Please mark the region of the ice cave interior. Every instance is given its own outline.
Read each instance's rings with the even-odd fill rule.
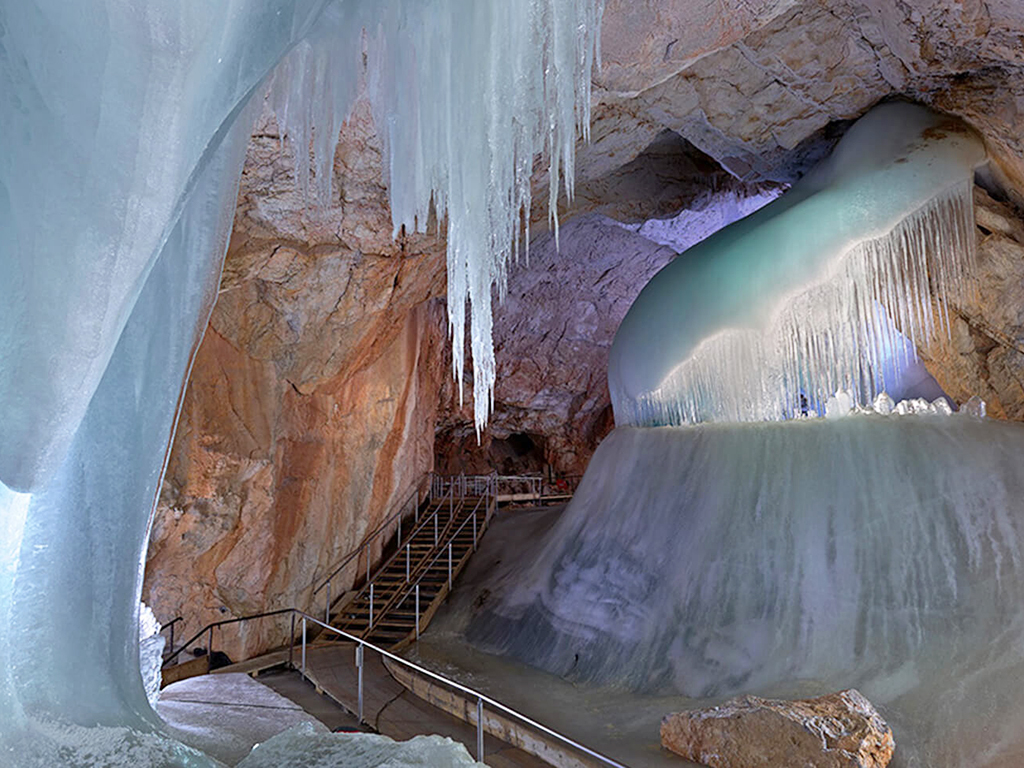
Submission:
[[[535,472],[551,485],[582,474],[566,509],[460,581],[417,658],[447,670],[489,657],[495,687],[630,765],[685,764],[659,748],[643,712],[711,706],[732,695],[813,696],[856,686],[893,726],[896,768],[1010,766],[1024,764],[1024,562],[1024,10],[1013,0],[701,2],[693,0],[253,0],[220,1],[27,0],[0,4],[0,433],[0,767],[220,766],[157,715],[160,622],[180,614],[190,632],[220,618],[287,608],[314,611],[322,575],[385,523],[438,467],[454,475]],[[239,766],[474,765],[468,751],[442,739],[339,738],[304,724],[259,745]],[[287,646],[295,631],[282,619],[218,636],[236,660]],[[612,700],[620,719],[598,730],[585,714]],[[525,702],[516,682],[545,691],[550,701]],[[360,577],[345,571],[334,597],[346,595]],[[364,547],[365,574],[386,547]]]

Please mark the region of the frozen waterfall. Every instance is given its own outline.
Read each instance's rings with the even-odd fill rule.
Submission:
[[[490,589],[482,608],[472,610],[466,636],[483,650],[504,653],[575,682],[626,687],[647,695],[681,694],[696,700],[681,706],[706,706],[732,694],[814,695],[855,686],[871,699],[894,727],[900,768],[978,768],[1020,764],[1024,756],[1024,702],[1018,681],[1024,673],[1024,464],[1024,426],[963,415],[892,415],[776,422],[617,429],[600,445],[569,507],[542,543],[508,557],[521,559],[511,577]]]
[[[589,122],[589,78],[601,8],[600,0],[423,0],[240,0],[228,3],[27,0],[5,6],[0,25],[0,279],[6,298],[0,302],[0,765],[37,766],[210,765],[206,758],[165,738],[139,676],[138,603],[149,526],[187,374],[214,299],[232,221],[238,179],[256,103],[268,90],[300,159],[315,151],[315,168],[297,164],[304,186],[329,193],[334,141],[360,80],[364,77],[387,145],[394,227],[425,227],[429,211],[448,215],[449,293],[455,349],[460,353],[467,300],[471,303],[479,419],[487,417],[491,290],[517,246],[536,152],[550,158],[553,196],[561,173],[571,193],[575,139]]]
[[[946,332],[946,302],[958,303],[969,287],[974,250],[972,188],[974,168],[986,158],[980,139],[961,123],[910,104],[892,103],[876,107],[849,130],[832,155],[779,199],[683,253],[650,281],[626,315],[614,340],[609,363],[609,382],[617,424],[655,425],[790,418],[799,410],[801,395],[818,413],[836,390],[852,391],[857,402],[867,406],[880,391],[900,388],[892,375],[901,369],[892,352],[907,357],[900,333],[914,345],[924,345],[934,333]]]

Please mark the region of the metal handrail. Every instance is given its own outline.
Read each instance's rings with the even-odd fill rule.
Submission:
[[[430,489],[433,496],[454,485],[458,486],[463,495],[470,495],[467,489],[471,488],[475,491],[480,491],[482,487],[495,495],[499,495],[498,484],[527,483],[530,489],[529,493],[539,498],[543,496],[544,477],[537,475],[501,475],[496,472],[488,475],[442,475],[435,473],[431,473]]]
[[[408,553],[408,548],[415,536],[433,521],[435,521],[435,536],[437,529],[437,523],[444,508],[444,502],[448,500],[449,519],[444,531],[450,526],[455,513],[454,486],[437,502],[432,514],[424,517],[415,526],[406,539],[404,547]],[[372,605],[373,583],[381,573],[385,570],[402,554],[403,544],[400,540],[398,545],[393,553],[385,560],[381,562],[371,574],[368,567],[367,577],[364,586],[369,585]],[[328,586],[324,606],[325,620],[329,620],[332,598],[330,587],[331,578],[321,586]],[[461,510],[461,501],[459,506]]]
[[[429,570],[444,552],[447,547],[450,556],[451,547],[455,539],[469,523],[475,520],[476,515],[481,503],[484,503],[489,497],[485,496],[480,498],[470,513],[456,531],[449,536],[445,542],[427,565],[419,568],[421,572],[417,578],[414,586],[418,586]],[[399,605],[410,595],[414,587],[410,586],[398,602]],[[451,586],[451,582],[449,580],[449,590]]]
[[[449,531],[455,518],[456,510],[462,511],[463,502],[460,498],[457,507],[455,503],[454,490],[455,486],[451,486],[448,491],[438,504],[433,513],[419,524],[405,545],[406,555],[406,579],[410,578],[410,546],[415,534],[421,530],[432,520],[438,520],[440,515],[444,508],[444,501],[448,500],[449,517],[444,529],[439,533],[435,523],[435,547],[442,541],[449,543],[457,533],[449,535]],[[401,546],[391,557],[378,568],[373,577],[366,582],[370,585],[369,598],[369,617],[367,632],[372,628],[374,612],[373,607],[373,584],[378,576],[400,556],[402,552]],[[396,599],[397,595],[386,602],[385,606],[378,615],[383,616],[396,605],[401,604]],[[416,571],[422,579],[423,561],[416,565]],[[325,609],[325,617],[330,615]],[[427,568],[434,563],[431,561]],[[404,594],[401,599],[406,599]],[[439,545],[443,548],[443,543]]]
[[[169,647],[167,648],[166,653],[173,653],[174,649],[174,640],[175,632],[174,628],[177,623],[184,621],[184,616],[178,615],[168,623],[161,626],[160,633],[168,629],[170,630],[169,643]]]
[[[163,662],[162,667],[167,667],[182,652],[205,634],[209,633],[210,638],[207,649],[207,655],[212,654],[212,645],[213,629],[226,625],[295,612],[297,609],[287,608],[251,615],[221,620],[207,625],[200,630],[186,642],[182,644],[178,650],[173,653]]]
[[[511,717],[584,754],[612,768],[629,768],[623,764],[587,747],[478,691],[416,664],[356,636],[337,628],[295,608],[289,608],[249,616],[219,621],[205,627],[179,650],[183,649],[207,632],[211,635],[214,628],[227,624],[253,620],[288,613],[292,614],[292,626],[294,630],[296,617],[301,618],[301,666],[297,669],[304,678],[308,679],[306,666],[307,636],[307,624],[311,623],[356,644],[356,664],[358,672],[358,720],[364,723],[363,710],[363,660],[365,649],[373,651],[379,655],[464,694],[477,700],[477,759],[482,762],[484,757],[483,742],[483,705]],[[290,635],[289,658],[288,665],[296,669],[293,659],[295,644],[295,631]]]
[[[408,498],[400,505],[399,509],[388,517],[370,534],[364,540],[356,549],[352,550],[328,576],[321,581],[320,585],[314,588],[312,595],[315,596],[330,582],[356,557],[369,547],[373,541],[397,516],[399,520],[399,541],[401,541],[401,526],[402,514],[410,500],[415,497],[417,501],[417,509],[419,504],[419,491],[418,486]]]

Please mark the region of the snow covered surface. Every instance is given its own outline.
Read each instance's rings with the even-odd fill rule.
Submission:
[[[436,736],[418,736],[404,742],[397,742],[385,736],[373,734],[332,734],[308,724],[295,727],[256,747],[248,758],[239,763],[238,768],[346,768],[456,768],[485,766],[472,759],[464,746],[447,737]]]
[[[986,158],[981,141],[963,125],[914,105],[892,102],[875,108],[852,127],[832,155],[782,197],[688,250],[667,266],[645,287],[620,326],[609,359],[609,383],[617,424],[654,425],[789,418],[799,409],[801,395],[820,413],[828,396],[839,389],[853,392],[857,403],[868,404],[879,391],[901,388],[900,372],[913,362],[914,345],[926,343],[932,334],[945,332],[943,303],[935,313],[931,296],[955,300],[967,291],[974,247],[972,192],[973,168]],[[896,328],[912,343],[903,345]]]
[[[483,585],[481,604],[465,603],[466,637],[481,649],[505,654],[574,682],[627,688],[639,697],[679,695],[706,702],[737,693],[823,693],[855,686],[869,697],[895,729],[900,767],[961,768],[1018,764],[1024,759],[1024,703],[1018,682],[1024,673],[1024,464],[1024,426],[961,415],[852,414],[845,418],[654,428],[617,428],[598,449],[569,508],[548,535],[525,549],[515,568],[502,562],[503,579]]]

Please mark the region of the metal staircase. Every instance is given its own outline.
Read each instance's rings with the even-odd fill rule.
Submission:
[[[407,536],[399,541],[395,550],[360,587],[331,602],[328,596],[324,612],[325,622],[384,647],[395,649],[412,642],[427,625],[452,588],[452,584],[466,564],[487,526],[496,507],[496,497],[490,483],[466,483],[464,479],[456,479],[441,486],[434,484],[428,509],[422,513]]]

